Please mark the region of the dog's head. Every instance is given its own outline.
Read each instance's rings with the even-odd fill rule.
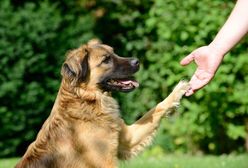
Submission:
[[[121,57],[115,54],[112,47],[100,43],[99,41],[94,40],[85,45],[84,45],[77,49],[73,50],[69,52],[67,58],[62,67],[61,73],[65,81],[73,87],[85,87],[95,89],[102,91],[117,91],[128,92],[134,90],[139,85],[137,81],[136,82],[133,76],[139,69],[139,61],[134,58],[127,58]]]

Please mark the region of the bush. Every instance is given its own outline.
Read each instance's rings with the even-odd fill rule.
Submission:
[[[232,9],[234,2],[230,1],[208,0],[197,1],[193,0],[182,1],[174,0],[156,0],[152,1],[140,0],[110,0],[46,1],[41,0],[34,2],[29,1],[1,0],[0,5],[0,66],[1,70],[0,79],[0,111],[1,115],[0,122],[2,126],[0,137],[0,156],[10,156],[22,154],[27,146],[34,138],[51,109],[59,86],[60,78],[60,67],[67,50],[76,47],[93,37],[100,37],[104,43],[109,44],[115,48],[117,55],[131,57],[138,57],[141,62],[141,69],[137,74],[137,78],[141,84],[140,88],[131,93],[114,95],[119,100],[123,116],[127,123],[132,123],[168,95],[176,84],[183,78],[189,79],[195,70],[194,64],[183,68],[178,62],[186,55],[196,48],[207,44],[212,40]],[[245,40],[227,55],[215,78],[209,85],[192,96],[183,100],[179,112],[163,121],[156,139],[155,151],[174,152],[187,152],[194,153],[201,152],[214,154],[244,151],[244,143],[246,134],[244,123],[248,115],[247,73],[247,40]]]
[[[192,0],[186,1],[167,0],[169,1],[156,0],[150,9],[149,13],[144,22],[145,26],[136,27],[134,31],[143,32],[140,37],[144,40],[139,43],[127,41],[126,49],[130,48],[135,49],[143,48],[145,44],[149,44],[145,53],[142,57],[143,63],[142,69],[137,76],[141,84],[140,89],[131,94],[121,96],[123,107],[122,111],[128,111],[125,117],[132,120],[139,117],[141,111],[146,111],[151,108],[158,102],[168,95],[177,82],[184,78],[189,79],[195,69],[194,64],[184,68],[179,65],[180,60],[194,49],[207,44],[212,40],[232,9],[233,3],[229,1],[211,1],[207,0],[199,1]],[[194,153],[199,151],[217,154],[244,150],[244,142],[246,133],[244,123],[248,113],[248,95],[246,89],[248,85],[246,72],[247,70],[247,41],[243,41],[231,54],[227,55],[213,82],[190,98],[184,98],[180,111],[180,115],[169,118],[167,122],[163,122],[162,129],[156,142],[167,151],[189,152]],[[141,23],[134,22],[137,26]]]
[[[94,23],[90,15],[85,15],[84,17],[78,18],[70,14],[63,14],[55,7],[57,6],[46,2],[36,4],[32,3],[26,3],[20,7],[12,5],[9,0],[5,0],[0,2],[0,59],[0,67],[1,71],[0,78],[0,112],[1,116],[0,121],[1,129],[0,140],[0,156],[11,156],[24,153],[28,144],[33,141],[39,129],[51,110],[60,82],[60,67],[64,58],[65,52],[73,47],[77,47],[93,36],[91,30]]]
[[[189,79],[195,70],[195,66],[191,65],[185,68],[179,65],[179,61],[193,50],[200,46],[209,44],[232,10],[234,3],[230,1],[211,1],[207,0],[199,1],[194,0],[184,1],[170,0],[142,1],[137,0],[135,1],[105,1],[103,7],[108,13],[97,22],[108,27],[103,32],[103,38],[117,48],[120,55],[133,56],[139,57],[142,62],[142,66],[137,76],[141,84],[140,88],[132,93],[126,94],[118,94],[124,118],[130,124],[168,95],[174,86],[183,78]],[[248,113],[247,94],[245,94],[247,85],[245,73],[247,69],[247,41],[244,41],[226,57],[213,82],[190,98],[184,98],[181,108],[179,109],[180,115],[177,114],[163,122],[159,135],[156,141],[165,151],[189,152],[194,153],[199,152],[204,152],[217,154],[235,151],[242,151],[246,133],[244,123]],[[241,101],[240,97],[245,97]]]
[[[184,146],[186,151],[195,152],[199,150],[209,153],[216,153],[214,154],[227,153],[233,151],[242,151],[246,133],[244,124],[248,113],[248,99],[245,88],[248,86],[246,72],[248,63],[247,58],[247,41],[244,41],[238,48],[228,55],[226,57],[213,82],[193,96],[188,99],[184,99],[180,110],[183,112],[179,117],[172,118],[170,122],[164,123],[165,132],[169,133],[172,138],[172,143],[180,147]],[[193,74],[194,66],[190,66],[186,68],[182,68],[178,63],[181,58],[189,53],[194,49],[200,46],[208,44],[214,37],[220,27],[224,22],[233,7],[233,3],[229,1],[207,1],[209,0],[199,1],[191,0],[178,3],[178,1],[169,1],[165,4],[162,0],[156,2],[150,12],[150,17],[147,21],[147,27],[157,30],[158,40],[154,43],[153,47],[146,55],[148,60],[153,58],[157,65],[149,64],[148,72],[152,74],[158,74],[159,78],[155,79],[156,83],[161,83],[152,93],[166,93],[163,87],[168,88],[165,86],[171,87],[183,77]],[[168,80],[163,83],[163,78]]]

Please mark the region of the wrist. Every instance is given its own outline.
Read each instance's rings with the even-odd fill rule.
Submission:
[[[226,54],[229,50],[224,47],[226,46],[217,43],[213,41],[207,46],[210,48],[210,49],[216,56],[221,58],[222,59]]]

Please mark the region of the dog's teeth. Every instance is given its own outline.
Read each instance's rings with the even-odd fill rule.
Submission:
[[[107,83],[112,84],[114,84],[116,82],[112,79]]]

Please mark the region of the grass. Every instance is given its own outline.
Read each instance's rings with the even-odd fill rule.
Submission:
[[[174,155],[168,155],[170,156],[150,157],[139,157],[132,160],[128,162],[125,162],[121,163],[120,168],[248,168],[248,155],[234,155],[212,156],[192,156],[182,155],[178,156]]]
[[[248,155],[234,155],[212,156],[192,156],[182,155],[178,156],[174,155],[168,155],[170,156],[149,157],[145,157],[143,156],[135,158],[130,161],[122,162],[120,164],[120,168],[248,168]],[[0,168],[13,168],[16,163],[18,162],[19,158],[11,158],[9,159],[0,159]]]
[[[7,159],[0,159],[0,168],[13,168],[17,162],[18,162],[19,158],[9,158]]]

